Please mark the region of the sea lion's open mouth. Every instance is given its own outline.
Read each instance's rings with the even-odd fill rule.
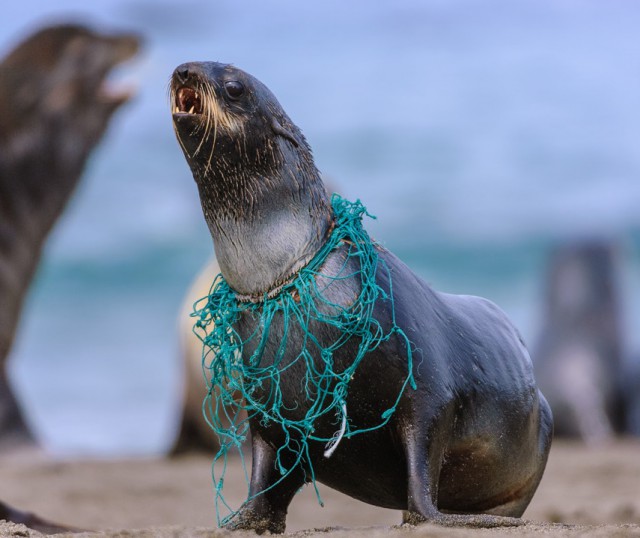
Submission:
[[[105,70],[104,74],[97,90],[97,98],[103,102],[110,103],[117,105],[122,104],[130,99],[135,93],[135,89],[132,84],[127,83],[127,87],[120,87],[121,75],[113,72],[118,70],[121,64],[127,62],[136,56],[141,46],[141,42],[139,37],[131,34],[114,37],[109,41],[115,49],[113,61]]]
[[[192,88],[184,86],[178,89],[176,93],[175,106],[174,112],[177,113],[184,114],[197,115],[202,114],[202,95]]]
[[[96,92],[96,97],[99,102],[106,103],[110,103],[116,105],[122,104],[130,100],[136,92],[135,86],[133,82],[127,81],[123,82],[120,80],[113,81],[112,79],[121,78],[117,75],[108,74],[101,82]]]

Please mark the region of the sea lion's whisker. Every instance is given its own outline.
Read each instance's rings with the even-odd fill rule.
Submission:
[[[202,113],[205,118],[205,122],[200,124],[199,128],[203,130],[203,134],[199,144],[194,152],[194,156],[198,154],[203,146],[204,143],[207,139],[210,133],[211,118],[210,111],[210,106],[208,106],[209,97],[207,94],[207,85],[205,84],[199,88],[201,96],[201,103]],[[198,96],[198,92],[197,89],[195,95]]]
[[[185,145],[182,139],[182,137],[174,121],[173,124],[173,129],[177,139],[182,149],[186,155],[190,155],[190,154]]]
[[[218,131],[218,116],[219,108],[217,105],[214,89],[212,84],[206,87],[209,94],[207,102],[210,104],[210,112],[213,118],[213,141],[211,149],[207,163],[204,170],[210,170],[214,150],[216,143]]]
[[[174,123],[173,128],[179,143],[181,147],[185,153],[187,155],[191,156],[184,144],[182,140],[181,136],[177,128]]]

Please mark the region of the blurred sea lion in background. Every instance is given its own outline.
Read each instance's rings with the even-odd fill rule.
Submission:
[[[0,439],[0,451],[35,442],[9,384],[6,363],[14,338],[24,300],[39,260],[46,237],[63,210],[81,176],[90,153],[102,137],[113,113],[130,98],[127,93],[113,93],[106,90],[105,79],[115,66],[133,56],[139,48],[139,39],[131,34],[104,35],[78,25],[65,24],[43,28],[29,37],[8,54],[0,64]]]
[[[0,64],[0,447],[0,454],[36,445],[36,441],[26,422],[8,380],[7,363],[26,294],[35,272],[47,236],[69,200],[81,176],[90,153],[103,136],[112,114],[131,97],[126,93],[112,93],[105,88],[105,79],[114,67],[133,56],[139,49],[139,38],[131,34],[101,34],[75,23],[44,27],[26,39],[5,57]],[[21,523],[45,533],[73,530],[44,520],[33,514],[20,511],[0,501],[0,519]]]
[[[558,247],[552,255],[549,263],[544,300],[543,327],[533,355],[537,380],[553,411],[556,435],[578,437],[589,443],[606,441],[625,430],[625,403],[622,372],[624,367],[622,337],[621,307],[619,297],[616,250],[610,242],[593,239],[572,243]]]
[[[216,259],[211,259],[201,270],[195,278],[186,294],[180,311],[178,326],[180,345],[180,355],[183,374],[183,389],[182,412],[180,420],[179,431],[170,452],[174,455],[193,450],[214,451],[219,448],[219,442],[213,430],[206,420],[203,413],[203,403],[207,390],[202,365],[203,342],[193,333],[194,318],[189,316],[194,310],[194,304],[200,299],[208,295],[215,277],[220,271]]]

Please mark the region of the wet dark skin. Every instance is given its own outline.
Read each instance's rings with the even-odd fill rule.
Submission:
[[[404,511],[404,522],[488,527],[517,525],[543,474],[552,437],[552,413],[534,381],[530,359],[517,330],[494,304],[477,297],[442,294],[431,289],[392,253],[378,246],[380,258],[387,264],[393,287],[396,321],[412,342],[416,389],[406,389],[390,422],[381,429],[341,441],[330,459],[324,456],[325,443],[310,443],[310,455],[317,480],[366,503]],[[240,297],[248,301],[276,288],[308,262],[324,242],[333,220],[330,205],[306,140],[265,86],[247,73],[227,64],[207,62],[182,64],[175,70],[170,84],[175,132],[194,176],[223,276]],[[407,375],[407,350],[403,339],[394,337],[366,356],[351,382],[346,404],[349,422],[358,429],[381,424],[381,414],[392,406]],[[283,533],[288,506],[296,492],[310,477],[299,467],[274,488],[248,502],[226,527]],[[261,492],[281,478],[274,465],[277,448],[282,444],[281,428],[251,422],[253,463],[250,494]],[[294,420],[307,412],[300,397],[301,363],[284,372],[280,381],[284,402]],[[325,297],[348,307],[358,292],[358,276],[345,279],[323,279]],[[331,253],[321,270],[327,276],[356,274],[359,269],[352,260],[344,267],[344,246]],[[357,342],[351,341],[333,357],[338,369],[351,362]],[[307,329],[324,343],[338,338],[331,326],[313,325]],[[374,315],[388,331],[392,313],[388,302],[379,302]],[[336,429],[335,420],[328,418],[315,424],[317,435],[331,438]],[[272,330],[262,361],[271,360],[282,324]],[[246,316],[239,321],[237,329],[243,338],[256,329],[256,320]],[[378,271],[378,284],[389,292],[387,271]],[[302,329],[288,334],[292,342],[302,341]]]

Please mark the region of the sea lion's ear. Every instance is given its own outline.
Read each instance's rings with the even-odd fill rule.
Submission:
[[[292,133],[286,129],[280,124],[276,118],[273,118],[271,125],[272,129],[276,135],[280,135],[287,139],[293,143],[295,147],[299,147],[299,144]]]

